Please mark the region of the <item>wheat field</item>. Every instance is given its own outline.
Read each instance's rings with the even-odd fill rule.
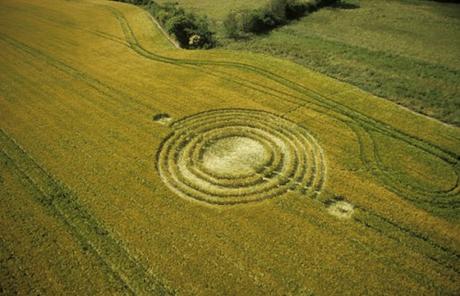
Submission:
[[[127,4],[93,0],[0,0],[0,294],[82,295],[106,294],[170,295],[257,295],[458,294],[460,273],[460,129],[420,115],[358,89],[286,61],[262,55],[224,50],[192,51],[175,49],[144,10]]]

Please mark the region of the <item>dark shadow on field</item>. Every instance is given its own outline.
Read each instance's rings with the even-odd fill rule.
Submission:
[[[345,10],[351,9],[355,9],[360,8],[359,4],[351,3],[342,2],[338,2],[336,3],[331,5],[330,7],[336,9],[347,9]]]

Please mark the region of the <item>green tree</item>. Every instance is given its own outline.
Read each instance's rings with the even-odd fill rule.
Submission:
[[[234,11],[231,11],[225,18],[223,22],[223,26],[224,30],[226,36],[232,38],[239,38],[242,32],[242,27],[240,21],[239,22],[238,12]]]
[[[187,46],[189,41],[190,31],[196,28],[191,18],[184,15],[177,15],[168,19],[165,24],[165,28],[167,32],[174,35],[178,41],[181,46]]]
[[[274,19],[278,25],[286,23],[286,16],[287,0],[270,0],[268,7],[269,12],[274,16]]]

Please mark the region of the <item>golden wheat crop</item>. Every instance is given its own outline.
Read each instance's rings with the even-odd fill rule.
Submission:
[[[367,294],[456,294],[460,278],[459,179],[460,171],[460,130],[411,112],[389,102],[286,61],[243,52],[179,50],[173,47],[144,11],[131,5],[105,1],[2,0],[0,4],[0,235],[0,291],[10,294],[122,294],[249,295],[286,294],[296,295]]]

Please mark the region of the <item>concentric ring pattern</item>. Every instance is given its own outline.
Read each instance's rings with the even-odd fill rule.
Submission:
[[[281,195],[290,190],[296,190],[309,195],[318,193],[324,184],[325,176],[325,168],[323,152],[315,139],[303,128],[294,123],[276,115],[264,111],[241,109],[221,109],[196,114],[173,123],[171,126],[174,130],[163,142],[158,151],[157,158],[157,169],[162,179],[168,187],[182,197],[216,205],[227,205],[259,201]]]

